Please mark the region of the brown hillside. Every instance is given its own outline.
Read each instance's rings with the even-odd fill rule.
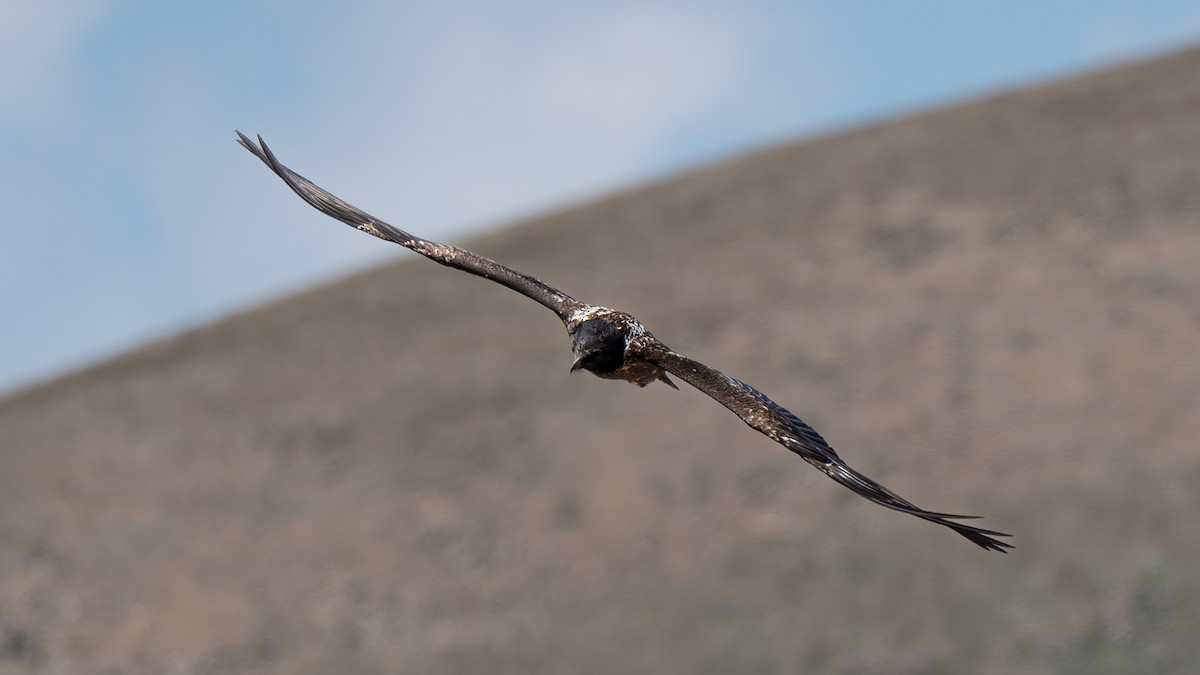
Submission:
[[[987,515],[983,524],[1016,534],[1012,555],[988,554],[944,529],[874,506],[839,487],[699,394],[568,375],[568,340],[552,314],[508,290],[413,257],[191,333],[0,402],[0,673],[122,673],[1070,673],[1191,672],[1200,658],[1200,148],[1200,49],[1141,64],[760,153],[468,241],[467,247],[537,275],[583,300],[632,311],[669,345],[756,385],[820,430],[849,462],[925,508]],[[371,201],[282,147],[284,161],[371,211]],[[297,201],[270,227],[284,227],[308,207]],[[263,168],[262,191],[286,189]]]

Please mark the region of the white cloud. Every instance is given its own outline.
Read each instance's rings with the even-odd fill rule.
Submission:
[[[741,80],[752,76],[748,71],[762,27],[752,13],[728,10],[680,12],[660,7],[636,5],[618,9],[583,34],[564,39],[553,34],[546,37],[568,57],[540,63],[531,75],[533,101],[546,121],[569,120],[573,126],[592,128],[637,146],[651,145],[677,128],[680,121],[702,115],[720,99],[739,94]]]
[[[305,131],[307,163],[348,182],[365,195],[390,194],[390,202],[372,208],[413,217],[425,231],[490,223],[639,179],[662,169],[661,155],[683,129],[697,126],[726,100],[744,96],[769,20],[754,10],[736,5],[616,2],[577,6],[569,11],[551,2],[499,3],[440,3],[418,10],[380,5],[375,16],[355,21],[354,27],[371,26],[367,33],[333,37],[356,46],[345,59],[318,76],[328,104],[309,122],[320,127]],[[353,164],[353,177],[343,172]]]
[[[113,3],[109,0],[53,0],[44,2],[15,2],[6,4],[0,24],[0,122],[10,115],[27,116],[46,106],[56,94],[63,81],[63,70],[69,66],[77,40],[87,32]]]

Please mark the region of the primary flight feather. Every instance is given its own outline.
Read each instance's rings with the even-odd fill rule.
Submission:
[[[533,277],[463,249],[417,237],[372,216],[329,193],[280,163],[260,136],[257,144],[238,131],[239,143],[260,159],[305,201],[323,213],[377,237],[399,244],[439,263],[498,282],[544,305],[562,319],[571,340],[574,360],[570,370],[584,369],[602,378],[627,380],[643,387],[657,380],[677,388],[666,373],[673,374],[731,410],[751,427],[790,450],[839,483],[872,502],[949,528],[985,549],[1003,552],[1012,545],[994,538],[1010,535],[969,525],[958,521],[974,517],[931,512],[920,508],[847,465],[817,431],[753,387],[723,373],[672,351],[629,314],[583,303]]]

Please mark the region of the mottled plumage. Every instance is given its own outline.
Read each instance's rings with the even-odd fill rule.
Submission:
[[[555,312],[563,322],[571,340],[574,359],[571,370],[583,369],[603,378],[625,380],[643,386],[659,380],[677,389],[666,373],[677,376],[731,410],[750,427],[771,438],[852,491],[880,505],[948,527],[985,549],[1003,552],[1012,545],[993,538],[1009,535],[956,522],[970,517],[931,512],[919,508],[847,465],[821,436],[807,424],[756,389],[721,372],[676,353],[652,335],[637,319],[623,312],[582,303],[535,278],[460,248],[422,239],[390,225],[337,198],[281,164],[259,136],[257,145],[238,131],[239,143],[259,158],[305,201],[324,213],[372,235],[402,245],[441,264],[486,278],[524,294]]]

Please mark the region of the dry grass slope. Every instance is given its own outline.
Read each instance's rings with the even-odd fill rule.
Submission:
[[[1200,659],[1200,529],[1200,302],[1200,51],[1194,51],[757,154],[538,219],[468,243],[470,248],[547,279],[577,297],[634,312],[667,344],[753,383],[812,423],[856,466],[928,509],[986,514],[986,524],[1018,535],[1013,556],[989,555],[946,531],[858,500],[697,393],[567,376],[567,341],[552,314],[506,290],[415,258],[363,273],[0,401],[0,671],[127,673],[858,673],[1188,673]],[[338,178],[287,155],[296,168],[335,189]],[[284,189],[264,170],[263,191]]]

